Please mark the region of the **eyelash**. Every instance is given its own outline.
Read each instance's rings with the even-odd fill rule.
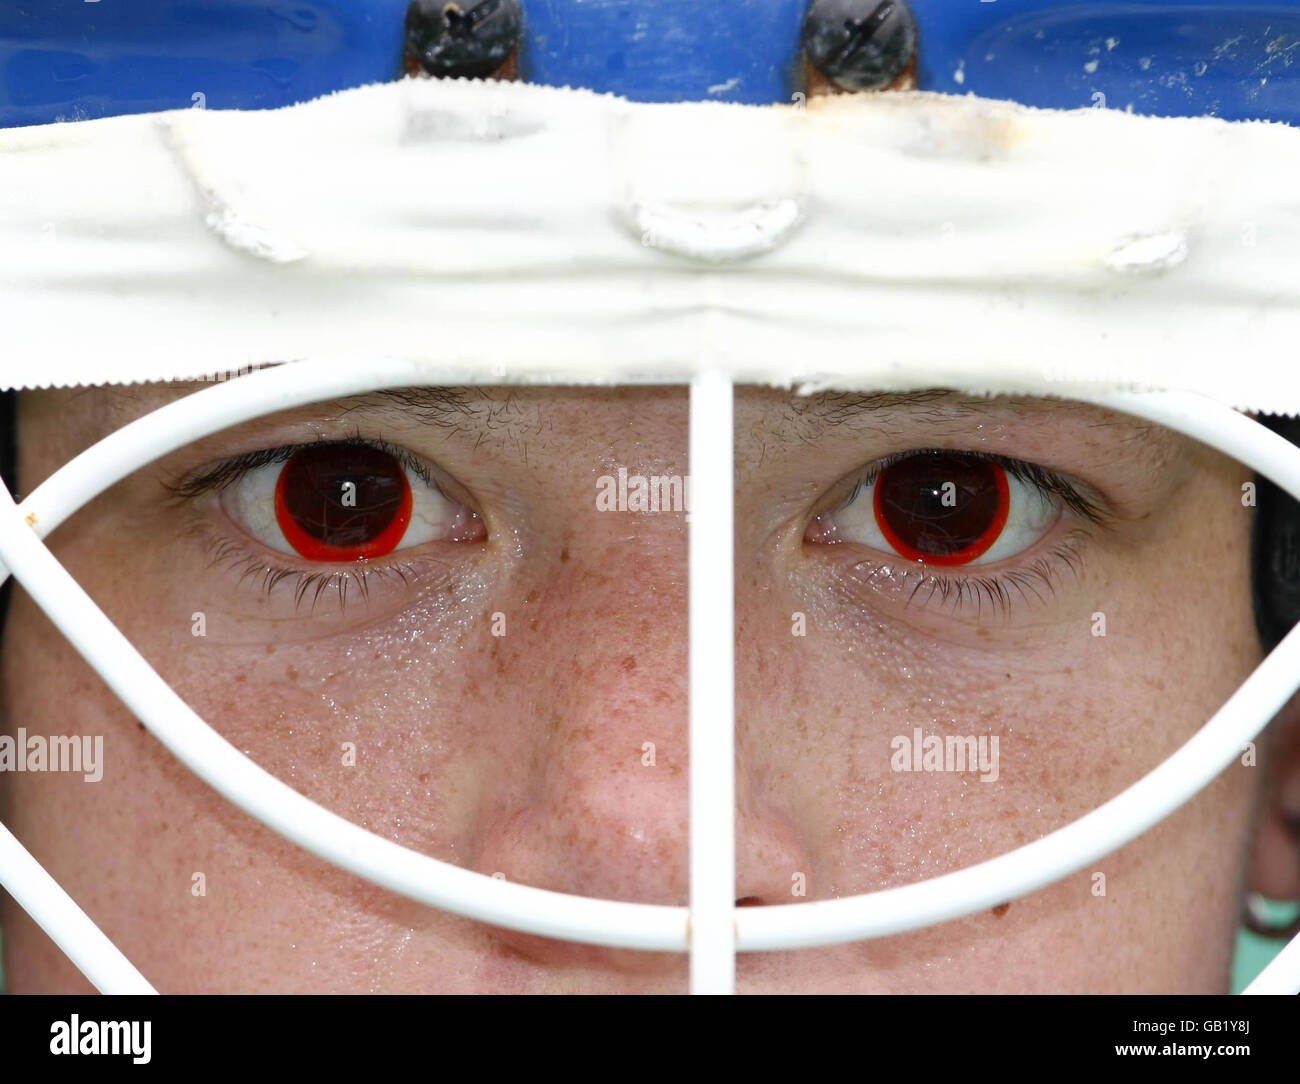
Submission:
[[[1085,526],[1073,529],[1048,553],[1038,557],[1027,567],[1010,569],[997,574],[974,575],[926,570],[909,593],[905,605],[910,607],[924,587],[929,589],[921,605],[928,605],[935,596],[955,616],[974,603],[978,620],[987,601],[996,616],[1006,617],[1013,603],[1013,591],[1025,602],[1048,602],[1039,589],[1054,598],[1064,574],[1080,575],[1083,567],[1082,547],[1095,528],[1105,529],[1113,518],[1106,508],[1063,476],[1038,465],[990,453],[948,449],[923,449],[889,455],[873,463],[861,473],[848,497],[835,510],[846,508],[889,467],[905,460],[924,455],[956,455],[995,463],[1011,476],[1056,499],[1085,522]],[[864,577],[868,582],[879,573],[899,574],[898,566],[880,562]],[[902,576],[917,575],[911,568],[903,568]],[[873,562],[863,561],[857,567],[866,567]]]
[[[372,577],[381,581],[387,578],[400,579],[403,585],[409,585],[414,575],[414,566],[400,564],[328,571],[312,571],[277,566],[246,552],[238,543],[229,539],[209,536],[206,540],[211,556],[209,567],[229,566],[240,572],[238,584],[262,574],[261,592],[268,598],[281,581],[292,579],[296,613],[301,608],[304,598],[311,594],[309,614],[313,614],[323,592],[331,587],[337,589],[340,612],[345,612],[350,582],[354,583],[364,600],[369,597],[369,582]]]
[[[324,443],[342,446],[361,446],[384,452],[431,487],[438,488],[425,464],[406,449],[388,442],[360,437],[359,432],[341,439],[321,439],[246,453],[221,461],[196,476],[165,485],[168,491],[179,500],[191,500],[205,492],[222,490],[240,479],[252,470],[276,463],[286,462],[296,454]]]
[[[1055,595],[1066,571],[1077,577],[1081,574],[1083,559],[1080,546],[1086,538],[1086,531],[1073,531],[1050,552],[1038,558],[1027,568],[1011,569],[995,575],[968,575],[928,572],[920,576],[904,604],[911,607],[921,589],[930,588],[920,604],[928,605],[937,593],[940,606],[948,606],[953,615],[960,614],[972,604],[976,607],[976,619],[982,617],[986,601],[995,616],[1006,617],[1014,603],[1013,592],[1027,603],[1037,602],[1044,604]],[[888,571],[897,573],[897,567],[880,563],[865,577],[868,581],[879,572]],[[902,576],[914,575],[910,570],[904,570]],[[860,562],[864,566],[871,562]]]
[[[306,597],[311,596],[310,613],[314,613],[322,594],[331,587],[337,590],[340,612],[345,612],[350,582],[365,600],[368,596],[371,576],[381,581],[393,577],[408,585],[416,575],[415,566],[407,562],[334,570],[310,570],[277,565],[248,551],[246,547],[229,538],[213,534],[207,523],[199,521],[191,525],[190,534],[197,534],[210,553],[209,567],[228,566],[239,572],[238,585],[262,575],[261,593],[268,598],[282,582],[289,581],[293,586],[295,613],[300,609]],[[326,443],[344,446],[363,446],[385,452],[429,487],[439,488],[425,464],[406,449],[381,440],[369,439],[354,433],[341,439],[325,438],[246,453],[223,460],[195,475],[172,482],[164,482],[164,487],[177,502],[187,503],[206,493],[220,492],[259,467],[285,462],[301,451]]]

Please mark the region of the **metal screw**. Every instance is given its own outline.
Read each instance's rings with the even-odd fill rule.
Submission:
[[[905,71],[916,53],[918,32],[913,16],[901,0],[813,0],[804,22],[802,34],[803,46],[811,64],[836,86],[849,91],[877,89],[889,86]]]
[[[484,78],[497,72],[510,58],[518,43],[522,29],[521,9],[515,0],[463,0],[462,4],[441,0],[412,0],[405,20],[406,68],[411,75],[422,71],[436,77]]]

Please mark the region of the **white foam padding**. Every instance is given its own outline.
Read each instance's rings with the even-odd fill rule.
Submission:
[[[583,91],[493,82],[411,80],[356,89],[274,111],[186,110],[0,131],[0,388],[191,378],[309,357],[403,357],[479,379],[609,383],[683,381],[700,366],[721,366],[740,382],[888,390],[926,385],[987,392],[1069,395],[1073,389],[1178,388],[1202,392],[1237,408],[1300,413],[1300,131],[1281,124],[1139,117],[1108,110],[1048,111],[980,99],[915,93],[842,96],[775,108],[706,103],[640,104]]]

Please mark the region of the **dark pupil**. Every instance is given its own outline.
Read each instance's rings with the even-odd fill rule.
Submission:
[[[920,553],[937,556],[947,556],[963,550],[980,540],[989,530],[998,514],[1000,497],[994,464],[982,459],[943,455],[917,455],[885,468],[877,481],[883,516],[899,538]]]
[[[324,544],[341,548],[365,545],[378,537],[392,521],[401,507],[406,485],[402,466],[385,452],[362,445],[323,445],[296,453],[284,466],[284,502],[286,510],[302,530]],[[356,492],[351,493],[345,483],[352,483]]]

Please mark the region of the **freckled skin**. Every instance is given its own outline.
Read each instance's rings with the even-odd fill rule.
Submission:
[[[680,906],[687,901],[687,526],[682,515],[597,512],[595,479],[604,474],[687,474],[687,405],[682,389],[518,391],[481,442],[415,429],[393,440],[439,464],[478,501],[490,541],[414,581],[305,623],[187,543],[148,469],[100,497],[51,536],[52,549],[179,694],[234,745],[313,800],[387,838],[467,868],[563,892]],[[865,591],[842,547],[808,548],[802,538],[816,501],[847,471],[898,449],[860,434],[841,468],[819,463],[816,448],[785,446],[770,413],[778,393],[742,390],[737,413],[738,898],[746,907],[812,900],[910,883],[993,856],[1065,824],[1142,776],[1197,729],[1256,663],[1246,559],[1249,519],[1234,496],[1247,475],[1235,464],[1182,440],[1150,473],[1160,484],[1135,504],[1134,529],[1090,550],[1082,573],[1039,609],[976,624]],[[686,958],[566,944],[494,928],[420,906],[337,870],[278,838],[192,777],[140,726],[19,589],[14,591],[0,655],[0,707],[5,731],[104,734],[105,778],[96,785],[57,774],[0,775],[0,816],[156,986],[165,992],[685,991]],[[1121,851],[1036,894],[946,925],[860,945],[739,957],[741,991],[1212,991],[1225,989],[1232,934],[1247,879],[1300,895],[1281,867],[1300,864],[1278,822],[1300,775],[1264,766],[1298,762],[1292,728],[1261,750],[1261,769],[1231,768],[1183,810]],[[106,391],[24,393],[20,400],[20,479],[24,493],[113,426],[179,394],[159,388],[121,405]],[[999,736],[999,777],[891,771],[890,740],[913,731]],[[84,991],[90,986],[7,897],[3,899],[5,965],[11,991]],[[1247,871],[1252,826],[1268,853]],[[190,636],[194,611],[207,612],[208,638]],[[1032,436],[997,447],[1030,459]],[[1092,636],[1091,614],[1106,612],[1107,636]],[[806,614],[806,636],[791,636],[793,612]],[[1106,874],[1106,896],[1092,895],[1094,871]],[[207,895],[190,892],[201,871]]]

